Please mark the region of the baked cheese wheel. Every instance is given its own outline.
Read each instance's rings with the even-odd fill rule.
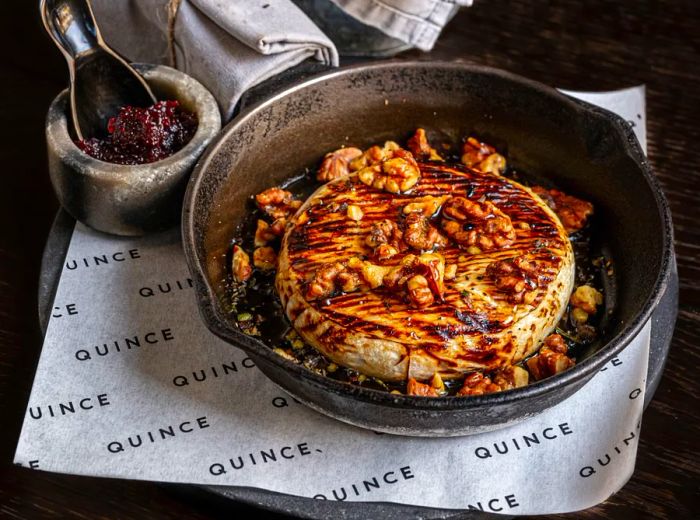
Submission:
[[[535,352],[563,315],[574,283],[574,255],[568,236],[558,218],[534,192],[511,179],[457,165],[435,162],[419,163],[421,177],[407,193],[393,193],[362,183],[356,172],[324,184],[309,197],[289,221],[282,241],[275,284],[286,314],[300,337],[336,363],[387,381],[426,380],[437,373],[444,379],[456,378],[473,371],[490,371],[516,364]],[[340,288],[321,298],[311,297],[309,287],[325,266],[368,266],[386,271],[403,263],[412,254],[413,258],[439,258],[446,276],[433,302],[419,307],[407,295],[406,284],[399,286],[366,281],[346,292]],[[427,221],[440,236],[435,248],[424,252],[404,244],[389,258],[377,258],[369,238],[381,223],[394,222],[399,229],[406,225],[408,210],[428,200],[435,206]],[[491,208],[511,222],[510,238],[496,245],[477,236],[486,228],[453,219],[459,201]],[[521,285],[507,277],[509,272],[521,275]],[[531,267],[529,277],[515,265]]]

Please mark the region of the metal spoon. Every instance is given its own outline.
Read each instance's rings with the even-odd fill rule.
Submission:
[[[108,120],[117,114],[120,108],[126,105],[145,107],[155,104],[156,100],[150,88],[141,76],[121,57],[105,43],[96,24],[89,0],[41,0],[40,8],[43,22],[47,31],[62,52],[68,64],[70,75],[70,102],[73,125],[78,139],[106,136]]]

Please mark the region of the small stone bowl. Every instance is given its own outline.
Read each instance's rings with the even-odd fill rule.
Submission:
[[[179,221],[184,194],[189,176],[197,160],[208,144],[221,128],[221,117],[215,98],[205,87],[187,74],[166,66],[142,64],[135,64],[134,68],[142,74],[151,87],[157,99],[177,99],[185,109],[197,113],[198,127],[194,136],[181,150],[166,158],[152,163],[137,165],[119,165],[98,160],[82,152],[74,142],[69,113],[69,94],[67,89],[60,93],[51,104],[47,117],[46,132],[50,178],[60,203],[71,216],[96,230],[119,235],[135,236],[168,228]]]

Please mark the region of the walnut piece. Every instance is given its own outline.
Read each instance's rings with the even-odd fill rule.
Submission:
[[[567,347],[561,335],[557,334],[550,334],[544,341],[543,346],[538,353],[527,360],[526,365],[531,376],[536,380],[540,380],[554,375],[570,368],[575,364],[574,360],[567,356]]]
[[[447,390],[442,379],[442,378],[438,372],[435,372],[431,380],[430,386],[436,390],[439,395],[447,394]]]
[[[445,266],[443,256],[436,253],[424,253],[418,256],[411,254],[407,255],[395,266],[383,266],[355,257],[349,260],[345,268],[359,275],[360,285],[374,289],[385,286],[389,290],[401,292],[405,290],[409,301],[415,308],[423,308],[431,304],[437,299],[442,300],[444,292],[444,274]]]
[[[391,152],[391,157],[379,163],[373,164],[358,171],[358,178],[365,184],[374,188],[396,194],[405,192],[414,186],[420,178],[420,171],[416,162],[411,153],[403,149],[399,149]]]
[[[287,218],[279,218],[274,220],[269,230],[279,237],[283,237],[287,223]]]
[[[506,167],[506,161],[504,157],[496,152],[495,148],[470,136],[463,145],[461,160],[463,164],[480,171],[493,173],[499,175],[505,171]]]
[[[411,254],[405,256],[398,265],[391,267],[389,271],[383,278],[383,285],[390,289],[395,289],[400,290],[409,280],[417,275],[421,275],[425,280],[433,296],[440,301],[443,301],[444,287],[444,281],[445,261],[443,256],[437,253],[424,253],[418,256]],[[423,283],[417,279],[414,284]],[[414,288],[419,288],[415,284]]]
[[[441,226],[448,236],[449,236],[463,248],[476,247],[483,251],[505,248],[515,241],[516,235],[510,218],[489,201],[473,201],[463,197],[452,197],[443,205]]]
[[[259,209],[269,216],[274,219],[287,218],[290,216],[301,206],[302,202],[298,200],[294,200],[292,193],[277,187],[273,187],[266,190],[255,196],[255,201]]]
[[[519,366],[509,366],[495,372],[492,377],[493,383],[499,386],[501,390],[505,390],[527,386],[529,379],[528,371]]]
[[[408,279],[407,284],[407,290],[408,296],[413,306],[417,308],[424,308],[430,305],[434,302],[434,297],[429,285],[428,281],[423,275],[416,275]]]
[[[376,259],[381,261],[385,261],[390,259],[399,254],[399,250],[395,247],[391,245],[387,244],[381,244],[374,249],[373,254]]]
[[[537,264],[529,255],[521,255],[513,258],[492,262],[486,267],[486,273],[493,281],[497,289],[507,294],[510,302],[515,304],[520,303],[532,303],[536,294],[534,290],[538,287],[544,287],[551,281],[551,277],[539,271]]]
[[[419,213],[426,217],[433,217],[440,209],[449,196],[445,195],[440,197],[428,196],[418,197],[414,199],[403,208],[403,214],[407,215],[411,213]]]
[[[255,247],[262,247],[284,234],[286,223],[286,219],[280,218],[275,220],[272,224],[268,224],[265,220],[258,219],[257,224],[254,241]]]
[[[575,232],[581,229],[585,226],[588,219],[593,213],[593,205],[589,202],[573,197],[555,189],[548,190],[540,186],[533,186],[532,191],[541,197],[548,206],[556,213],[565,229],[570,234]]]
[[[277,261],[277,254],[273,248],[268,246],[259,247],[254,250],[253,257],[253,263],[255,267],[264,271],[268,271],[276,269]]]
[[[242,248],[237,245],[234,245],[232,259],[232,274],[235,280],[239,282],[245,282],[251,277],[253,270],[251,265],[249,256]]]
[[[361,282],[359,275],[355,272],[350,270],[343,263],[337,262],[332,264],[328,264],[323,266],[317,270],[312,279],[307,285],[306,290],[306,300],[313,300],[331,297],[338,291],[347,292],[352,292],[360,288]]]
[[[427,139],[426,133],[423,128],[418,128],[412,137],[407,142],[407,147],[415,157],[424,160],[443,161],[443,158],[439,155],[435,149],[431,147]]]
[[[258,219],[255,234],[254,241],[254,246],[259,247],[265,246],[269,242],[275,239],[276,235],[270,230],[270,224],[263,220]]]
[[[376,248],[382,245],[390,245],[398,251],[405,249],[405,245],[403,242],[403,233],[395,222],[386,219],[374,224],[373,225],[369,233],[365,239],[365,244],[376,251]]]
[[[364,214],[361,208],[356,205],[352,204],[347,206],[347,215],[350,219],[355,221],[359,221],[363,218]]]
[[[350,173],[350,162],[363,154],[362,150],[352,147],[348,147],[342,148],[326,154],[317,172],[316,179],[321,182],[328,182]]]
[[[595,314],[597,311],[597,307],[603,303],[603,295],[593,287],[586,285],[582,285],[575,290],[570,299],[570,304],[574,307],[580,309],[589,315]]]
[[[368,261],[362,260],[357,257],[353,257],[348,262],[348,267],[359,273],[367,285],[372,289],[382,286],[384,282],[384,277],[390,272],[392,268],[388,266],[380,266]]]
[[[421,396],[438,397],[439,395],[438,390],[432,386],[428,384],[422,383],[413,378],[408,379],[406,394],[414,396]]]
[[[573,324],[577,327],[584,324],[588,321],[589,314],[582,309],[578,307],[573,307],[570,313],[570,317]]]
[[[418,308],[426,307],[438,299],[442,302],[444,291],[444,258],[436,253],[425,253],[418,256],[411,254],[405,256],[398,265],[390,266],[378,265],[358,257],[352,257],[346,263],[338,262],[321,266],[306,285],[305,297],[308,301],[332,297],[339,292],[347,293],[359,290],[375,289],[382,286],[395,291],[405,291],[410,303]]]
[[[376,145],[369,148],[358,157],[350,161],[350,171],[357,171],[372,165],[380,163],[394,156],[393,153],[401,148],[395,141],[386,141],[383,147],[376,146]]]
[[[480,395],[497,392],[501,390],[500,386],[492,382],[492,380],[480,372],[474,372],[467,375],[461,388],[456,395],[459,396],[465,396]]]
[[[544,339],[543,345],[553,351],[561,354],[565,354],[568,352],[568,348],[565,342],[563,337],[559,334],[550,334]]]
[[[405,229],[403,233],[404,242],[409,246],[417,250],[426,251],[447,246],[448,241],[430,222],[426,217],[419,213],[410,213],[406,218],[404,223]]]
[[[470,395],[480,395],[497,392],[522,387],[527,385],[529,381],[529,375],[527,371],[521,367],[517,366],[508,366],[495,372],[489,377],[480,372],[475,372],[468,375],[465,379],[462,388],[458,391],[457,395],[461,396]]]

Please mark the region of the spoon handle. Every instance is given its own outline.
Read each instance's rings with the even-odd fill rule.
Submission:
[[[90,4],[85,0],[41,0],[40,8],[43,22],[47,31],[69,62],[95,51],[101,47],[102,39],[94,19]]]

